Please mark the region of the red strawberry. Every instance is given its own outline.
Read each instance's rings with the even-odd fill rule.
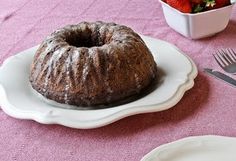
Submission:
[[[167,5],[168,4],[174,8],[184,13],[191,13],[192,9],[190,0],[165,0],[167,1]]]

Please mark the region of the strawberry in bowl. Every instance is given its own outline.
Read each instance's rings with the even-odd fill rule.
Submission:
[[[190,0],[166,0],[166,3],[173,7],[174,8],[180,11],[181,12],[186,13],[190,13],[192,12],[192,8]]]
[[[168,25],[176,31],[186,37],[193,39],[198,39],[210,36],[215,34],[225,29],[229,21],[233,6],[230,2],[230,0],[168,0],[162,1],[164,0],[158,0],[161,2],[165,18]]]

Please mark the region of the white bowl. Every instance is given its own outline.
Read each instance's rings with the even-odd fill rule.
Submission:
[[[179,33],[186,37],[193,39],[198,39],[208,37],[213,35],[225,29],[229,21],[233,6],[233,4],[232,4],[228,6],[199,13],[192,14],[190,13],[183,13],[170,6],[166,3],[161,0],[159,0],[162,5],[163,10],[166,21],[169,26]]]

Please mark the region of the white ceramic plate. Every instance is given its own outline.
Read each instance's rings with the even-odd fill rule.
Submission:
[[[13,117],[21,119],[31,119],[44,124],[60,124],[68,127],[86,129],[100,127],[111,123],[128,116],[141,113],[155,112],[168,109],[174,106],[182,97],[186,90],[190,89],[194,84],[194,79],[197,75],[197,69],[194,63],[190,59],[174,46],[166,42],[156,39],[144,36],[142,37],[153,54],[159,68],[160,68],[165,72],[165,76],[162,77],[163,81],[159,87],[151,93],[144,97],[133,102],[111,108],[95,110],[78,110],[58,108],[52,105],[48,104],[33,93],[30,84],[28,80],[30,64],[31,64],[34,54],[38,47],[38,46],[29,49],[7,59],[3,64],[0,69],[0,105],[4,112]]]
[[[161,146],[153,150],[145,156],[143,157],[141,161],[235,161],[236,159],[236,155],[235,151],[236,147],[236,138],[225,137],[219,136],[197,136],[195,137],[191,137],[183,139],[167,144]]]

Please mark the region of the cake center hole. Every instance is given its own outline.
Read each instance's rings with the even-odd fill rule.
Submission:
[[[90,48],[91,47],[100,46],[104,45],[104,44],[99,37],[99,35],[97,34],[92,34],[91,32],[90,32],[83,33],[79,35],[77,34],[72,34],[66,39],[68,40],[66,40],[69,45],[77,47],[86,47]]]

